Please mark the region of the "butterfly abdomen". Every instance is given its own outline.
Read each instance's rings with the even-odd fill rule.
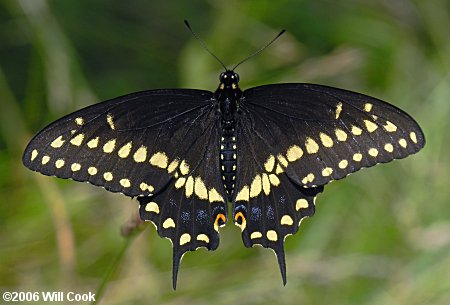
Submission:
[[[237,149],[236,144],[235,129],[233,124],[229,125],[227,123],[222,129],[222,133],[220,145],[221,162],[221,172],[224,185],[225,189],[226,189],[229,201],[231,201],[232,194],[235,187],[236,171],[237,164],[236,160],[237,156]]]

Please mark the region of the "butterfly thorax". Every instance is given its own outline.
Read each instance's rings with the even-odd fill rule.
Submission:
[[[238,74],[232,71],[226,71],[220,75],[220,83],[219,87],[215,93],[215,96],[219,103],[221,122],[221,139],[220,143],[221,161],[221,171],[223,183],[228,196],[228,200],[231,200],[235,186],[235,181],[237,164],[236,160],[237,156],[236,137],[235,129],[236,121],[236,115],[238,106],[238,102],[241,97],[242,93],[238,86],[239,77]]]

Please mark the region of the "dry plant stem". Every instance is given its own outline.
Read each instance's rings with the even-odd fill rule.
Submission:
[[[130,218],[121,228],[121,235],[126,239],[122,247],[112,263],[106,272],[95,294],[95,300],[91,304],[93,305],[98,303],[102,298],[108,284],[112,278],[116,271],[124,255],[134,239],[145,227],[145,223],[141,220],[136,212]]]

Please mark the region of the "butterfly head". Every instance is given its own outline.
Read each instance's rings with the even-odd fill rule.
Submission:
[[[221,73],[219,78],[220,82],[220,84],[219,88],[222,90],[230,88],[234,90],[238,88],[239,76],[237,73],[231,70],[227,70],[227,71]]]

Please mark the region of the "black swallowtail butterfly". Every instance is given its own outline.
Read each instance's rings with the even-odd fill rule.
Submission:
[[[169,238],[173,245],[173,285],[175,289],[179,263],[184,253],[202,247],[215,251],[219,244],[219,228],[228,221],[227,202],[232,204],[232,221],[241,228],[244,245],[250,247],[256,244],[273,249],[277,257],[284,285],[286,281],[284,237],[297,233],[301,220],[314,214],[316,197],[330,181],[341,179],[362,168],[406,157],[419,151],[425,144],[424,136],[419,126],[407,113],[381,100],[358,93],[320,85],[295,83],[260,86],[243,91],[238,87],[239,77],[233,70],[222,72],[218,89],[214,92],[189,89],[169,89],[142,91],[119,97],[79,110],[60,119],[46,127],[31,140],[22,156],[25,167],[43,174],[87,182],[139,199],[141,219],[153,221],[160,236]]]

